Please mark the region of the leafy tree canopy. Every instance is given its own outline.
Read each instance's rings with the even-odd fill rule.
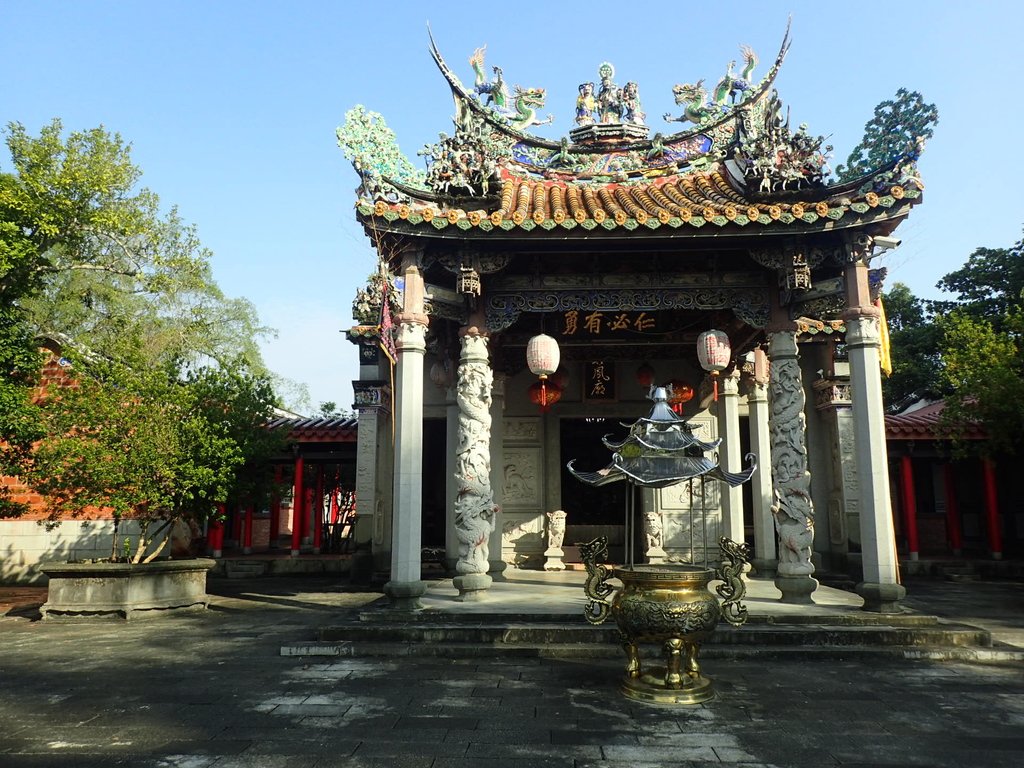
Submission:
[[[962,268],[944,276],[937,285],[939,289],[956,296],[955,301],[934,302],[933,310],[942,315],[958,308],[976,319],[987,319],[998,330],[1004,330],[1004,321],[1008,319],[1013,308],[1021,305],[1024,292],[1024,239],[1009,248],[991,248],[981,247],[975,250]]]
[[[262,483],[257,466],[279,447],[264,426],[276,401],[257,343],[265,333],[250,302],[226,297],[211,276],[210,252],[202,246],[194,227],[184,223],[174,209],[163,215],[157,195],[139,186],[142,171],[132,162],[130,145],[102,128],[64,134],[61,122],[55,119],[34,137],[18,122],[6,126],[11,169],[0,167],[0,375],[0,473],[22,477],[47,496],[54,516],[100,507],[147,522],[208,515],[215,501],[251,499]],[[32,402],[40,364],[38,336],[58,339],[73,362],[75,385]],[[9,498],[0,498],[0,515],[19,511]]]
[[[897,282],[882,297],[889,326],[892,367],[892,374],[883,381],[884,399],[890,412],[898,412],[920,399],[935,399],[940,396],[939,371],[941,363],[940,346],[942,338],[941,329],[933,323],[927,303],[913,295],[908,286]]]

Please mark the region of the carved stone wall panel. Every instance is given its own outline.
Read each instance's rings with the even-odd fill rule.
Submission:
[[[502,518],[502,560],[517,567],[539,567],[546,547],[544,516],[539,512],[533,513],[504,512]]]
[[[504,443],[529,443],[540,444],[542,439],[542,424],[540,419],[529,417],[512,417],[504,419]]]
[[[721,510],[716,508],[708,510],[707,515],[680,513],[663,513],[664,547],[667,561],[677,563],[701,563],[718,559],[718,542],[722,532]]]
[[[534,447],[506,448],[503,452],[502,473],[503,491],[503,508],[507,510],[534,510],[537,514],[541,514],[543,487],[541,469],[542,449],[539,445]]]

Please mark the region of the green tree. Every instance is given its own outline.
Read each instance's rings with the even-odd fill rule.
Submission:
[[[897,282],[882,297],[890,332],[892,374],[882,382],[884,399],[890,412],[899,412],[919,399],[937,399],[941,392],[940,370],[941,362],[940,346],[943,332],[933,321],[927,302],[916,297],[905,284]]]
[[[131,160],[130,145],[102,128],[65,134],[58,119],[32,137],[20,123],[8,124],[6,134],[12,170],[0,169],[0,405],[0,474],[21,476],[49,498],[51,515],[78,514],[90,506],[110,509],[116,516],[137,515],[143,524],[209,514],[215,501],[250,498],[260,490],[259,464],[279,446],[264,427],[276,399],[257,344],[265,333],[250,302],[226,297],[212,278],[210,252],[201,245],[195,227],[185,224],[174,209],[163,215],[157,195],[139,186],[141,171]],[[40,362],[37,336],[59,339],[73,359],[77,385],[33,403]],[[0,495],[0,514],[15,514],[23,509]]]
[[[1013,309],[1020,306],[1024,292],[1024,239],[1009,248],[994,248],[980,247],[973,252],[963,267],[944,276],[939,282],[937,287],[956,296],[955,300],[934,302],[933,309],[936,313],[945,314],[957,309],[978,320],[987,320],[998,331],[1004,330],[1004,322],[1011,318]]]
[[[274,408],[274,395],[265,379],[209,367],[183,372],[172,364],[151,368],[139,368],[81,353],[74,355],[74,385],[49,390],[40,405],[43,432],[21,477],[44,496],[51,520],[99,509],[114,515],[115,520],[136,519],[143,534],[132,557],[134,562],[148,561],[159,554],[168,538],[160,536],[178,520],[200,523],[214,513],[219,500],[247,500],[265,492],[268,459],[280,449],[280,438],[264,427]]]
[[[981,425],[988,437],[987,441],[956,440],[956,446],[961,453],[974,450],[988,454],[1017,452],[1024,444],[1024,356],[1022,348],[1024,337],[1024,312],[1020,306],[1010,308],[1005,315],[989,319],[973,317],[968,305],[949,314],[940,321],[944,332],[942,377],[948,390],[942,420],[957,438],[964,435],[969,425]]]
[[[955,441],[958,451],[1015,452],[1024,445],[1024,277],[1024,240],[1008,248],[977,248],[963,267],[944,276],[938,283],[939,288],[954,295],[955,299],[932,302],[930,308],[941,335],[939,346],[941,356],[939,387],[945,399],[943,422],[957,437],[964,435],[970,426],[981,426],[989,436],[987,441]]]

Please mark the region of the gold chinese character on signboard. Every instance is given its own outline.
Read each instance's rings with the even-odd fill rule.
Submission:
[[[572,335],[576,333],[578,329],[578,318],[579,312],[576,310],[571,310],[566,312],[564,317],[565,321],[565,327],[563,331],[563,335]]]
[[[584,381],[583,396],[585,401],[615,401],[614,362],[598,361],[584,362]]]
[[[629,317],[627,313],[621,313],[608,323],[608,329],[612,331],[628,329],[630,325]]]
[[[584,326],[587,331],[593,334],[597,335],[601,333],[601,320],[604,316],[602,312],[594,312],[584,318]]]
[[[637,331],[643,331],[652,330],[655,325],[655,318],[648,316],[645,312],[641,312],[637,317],[633,323],[634,327]]]

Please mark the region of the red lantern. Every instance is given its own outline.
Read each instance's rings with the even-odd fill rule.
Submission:
[[[655,371],[649,364],[645,362],[636,370],[636,380],[641,387],[648,388],[652,385],[654,379]]]
[[[670,389],[671,393],[668,397],[667,401],[671,409],[676,413],[681,415],[683,409],[683,405],[694,397],[694,392],[693,388],[683,381],[679,379],[672,379],[664,385],[666,389]]]
[[[714,398],[717,402],[717,375],[728,366],[731,356],[731,349],[729,339],[725,332],[713,329],[702,333],[697,339],[697,352],[699,361],[702,368],[711,373],[714,390]]]
[[[553,385],[547,385],[542,381],[537,381],[529,387],[528,393],[530,401],[539,406],[542,413],[547,411],[550,406],[556,403],[560,400],[562,393],[561,389],[557,388]]]

